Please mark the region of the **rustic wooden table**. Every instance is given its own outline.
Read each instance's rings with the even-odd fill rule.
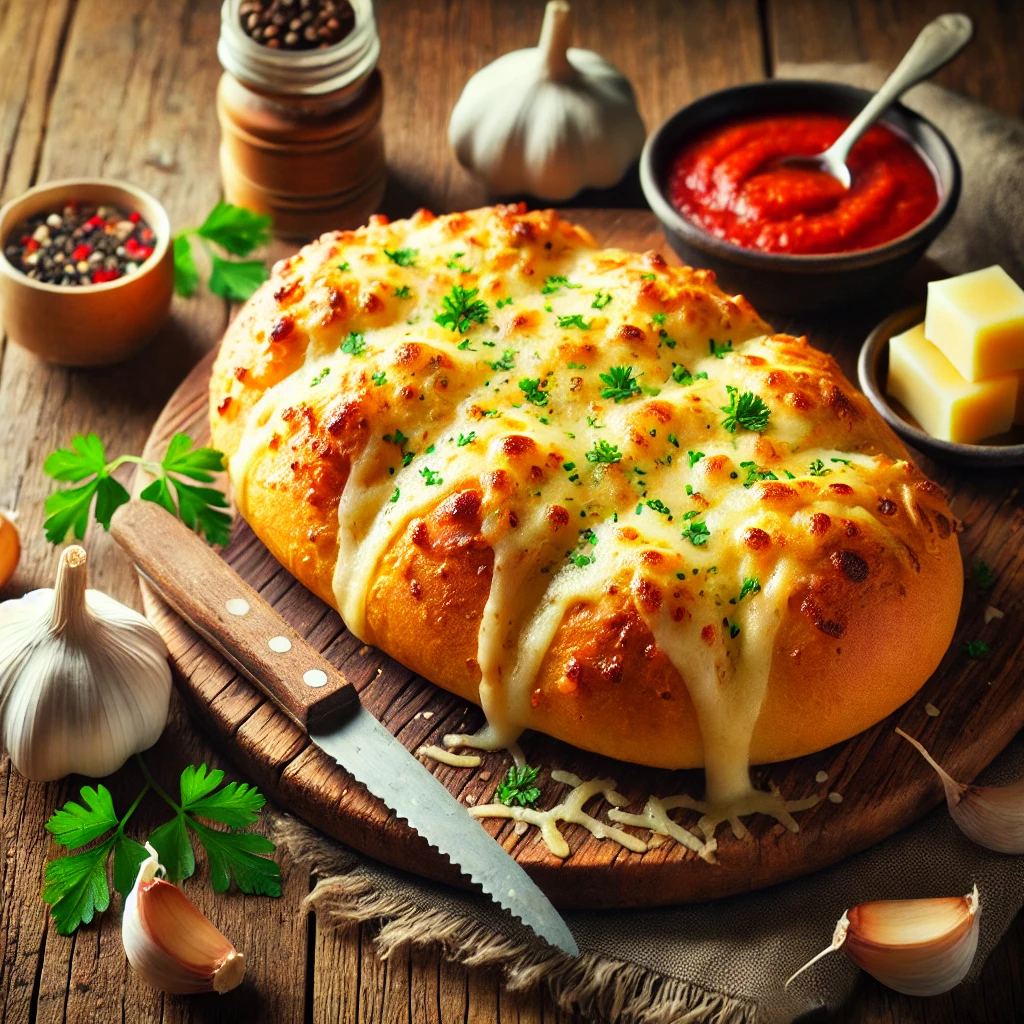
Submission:
[[[197,881],[190,892],[250,958],[245,987],[228,999],[162,997],[136,982],[123,956],[116,908],[70,939],[56,935],[39,895],[48,842],[42,826],[52,810],[73,795],[79,783],[27,784],[4,759],[0,764],[1,848],[0,1003],[5,1021],[128,1021],[375,1022],[482,1021],[570,1021],[543,994],[515,995],[502,990],[495,975],[448,965],[435,949],[409,950],[384,963],[374,956],[371,927],[323,930],[301,905],[312,883],[306,872],[284,863],[282,899],[214,897]],[[0,202],[35,183],[77,174],[126,177],[160,197],[178,228],[196,224],[218,197],[218,129],[212,99],[220,71],[215,52],[219,18],[218,0],[0,0]],[[653,126],[679,105],[713,89],[769,76],[782,61],[875,59],[890,67],[925,21],[949,6],[942,0],[592,0],[578,3],[578,43],[606,54],[633,78],[648,125]],[[19,571],[0,597],[11,597],[52,582],[58,553],[42,539],[42,503],[50,487],[39,469],[46,454],[78,432],[96,431],[116,451],[139,451],[158,411],[188,370],[219,338],[231,313],[225,302],[208,295],[175,304],[171,322],[143,355],[113,370],[71,372],[46,366],[0,339],[0,508],[17,508],[25,547]],[[399,217],[422,205],[441,211],[483,204],[486,195],[450,158],[445,120],[467,76],[502,51],[535,42],[542,0],[376,0],[386,87],[385,127],[391,176],[384,210]],[[906,1000],[862,977],[853,1000],[836,1021],[1005,1022],[1024,1018],[1024,915],[989,959],[980,985],[927,1001]],[[961,3],[977,20],[976,42],[938,79],[1011,114],[1024,114],[1020,54],[1024,45],[1024,7],[1013,0]],[[199,759],[231,768],[176,704],[170,728],[151,759],[165,782]],[[136,606],[140,598],[133,568],[102,531],[89,532],[93,585]],[[587,196],[588,205],[639,205],[635,182],[608,196]],[[115,796],[138,785],[130,767],[113,778]]]

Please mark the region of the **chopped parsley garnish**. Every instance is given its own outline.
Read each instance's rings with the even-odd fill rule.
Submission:
[[[312,378],[310,386],[312,387],[317,385],[322,382],[325,377],[330,373],[330,367],[324,367]]]
[[[389,443],[393,443],[399,447],[403,447],[409,439],[399,428],[392,434],[387,434],[383,435],[383,440]]]
[[[809,467],[809,476],[824,476],[830,474],[833,470],[824,467],[824,463],[820,458],[812,461]]]
[[[415,260],[419,253],[417,249],[400,249],[392,250],[384,249],[383,251],[390,261],[399,266],[403,267],[407,267],[415,265]]]
[[[996,576],[984,560],[979,560],[974,563],[973,570],[974,577],[977,585],[980,589],[985,590],[991,589],[994,585],[996,581]]]
[[[602,309],[612,301],[612,297],[611,293],[603,292],[602,290],[598,290],[592,303],[591,304],[591,308],[598,309]]]
[[[548,402],[548,393],[541,388],[541,383],[539,379],[522,378],[519,382],[519,388],[523,393],[527,401],[537,406],[545,406]]]
[[[411,294],[411,288],[407,285],[402,285],[394,290],[394,297],[401,299],[405,299],[409,298]]]
[[[563,315],[558,316],[558,326],[562,328],[574,327],[581,330],[589,330],[593,324],[584,321],[581,314]]]
[[[849,466],[852,464],[852,460],[837,457],[833,457],[829,460],[834,463],[840,463]]]
[[[982,659],[988,657],[991,653],[991,646],[982,640],[972,640],[965,645],[967,655],[973,659]]]
[[[403,454],[402,464],[403,468],[408,466],[411,462],[415,456],[414,452],[409,451]]]
[[[513,303],[513,297],[507,297],[501,298],[496,301],[495,305],[498,310]]]
[[[336,265],[336,267],[339,271],[346,272],[350,270],[350,262],[346,261]]]
[[[387,380],[385,371],[377,371],[372,374],[371,377],[375,385],[379,387],[385,384]]]
[[[497,801],[507,806],[513,806],[517,804],[522,807],[534,807],[541,796],[541,791],[535,784],[540,769],[525,765],[521,767],[514,766],[510,767],[506,776],[498,785],[495,795]]]
[[[582,285],[570,283],[565,275],[551,275],[546,278],[544,285],[542,289],[542,294],[552,294],[558,291],[562,286],[571,289],[580,289]]]
[[[777,480],[778,478],[771,470],[760,470],[753,461],[746,461],[740,463],[741,468],[747,469],[747,477],[743,484],[744,488],[748,488],[758,481],[767,480]]]
[[[740,633],[741,629],[739,625],[726,618],[723,622],[723,624],[728,630],[730,638],[734,639]]]
[[[667,317],[667,313],[662,312],[651,315],[652,322],[660,326],[664,325]]]
[[[730,340],[723,344],[719,344],[713,339],[709,339],[709,353],[719,359],[723,359],[733,352],[732,341]]]
[[[583,370],[587,369],[586,364],[580,364],[573,361],[570,361],[567,365],[569,369],[576,369]]]
[[[640,275],[642,280],[655,280],[657,276],[653,273],[646,273]]]
[[[466,446],[474,441],[476,437],[475,431],[471,431],[465,435],[460,432],[457,442],[457,446],[460,447]]]
[[[446,262],[445,266],[449,269],[457,270],[461,273],[471,273],[470,269],[463,266],[458,262],[461,257],[465,256],[465,252],[458,252],[453,254],[451,258]]]
[[[341,346],[341,351],[347,354],[356,356],[365,354],[365,338],[362,333],[350,332]]]
[[[567,552],[567,556],[572,563],[580,568],[584,567],[589,564],[596,562],[596,556],[592,553],[585,553],[584,548],[588,543],[592,546],[597,544],[598,540],[592,529],[586,528],[580,531],[580,539],[578,545],[577,550],[573,552]]]
[[[761,586],[759,579],[755,577],[746,577],[743,581],[740,593],[737,600],[741,601],[748,595],[754,595],[760,592]]]
[[[705,453],[698,451],[688,451],[689,467],[692,469],[699,460],[705,457]]]
[[[467,289],[455,284],[449,293],[442,298],[442,310],[435,315],[434,322],[462,333],[466,333],[474,322],[482,324],[488,320],[489,309],[486,303],[476,298],[479,289]]]
[[[654,511],[663,514],[667,516],[671,516],[671,509],[659,499],[651,499],[646,501],[646,505]]]
[[[443,482],[442,478],[438,472],[434,471],[427,467],[420,470],[420,474],[424,479],[426,486],[434,486],[442,484]]]
[[[586,459],[592,463],[604,463],[611,464],[621,461],[622,456],[617,446],[602,439],[594,442],[593,448],[586,453]]]
[[[467,338],[458,344],[457,348],[462,351],[470,350],[471,352],[476,350],[471,347],[470,339]]]
[[[710,536],[710,532],[705,522],[691,519],[682,532],[683,539],[687,539],[695,546],[703,546],[708,540]],[[695,512],[694,515],[700,514]]]
[[[396,486],[394,491],[389,500],[390,503],[397,503],[400,497],[400,488]]]
[[[673,363],[672,370],[672,379],[677,383],[686,386],[692,385],[694,381],[702,379],[708,379],[707,373],[702,371],[695,375],[692,375],[688,368],[681,364]]]
[[[667,437],[668,442],[674,446],[678,448],[679,446],[679,441],[674,433],[669,433]]]
[[[431,454],[435,452],[436,448],[436,444],[432,443],[429,447],[426,448],[424,454]]]
[[[760,397],[752,392],[739,392],[737,388],[727,385],[726,388],[730,401],[728,405],[720,409],[727,414],[721,425],[728,431],[734,433],[738,427],[760,433],[766,429],[771,411]]]
[[[500,359],[493,361],[487,361],[487,365],[493,370],[498,371],[508,371],[513,370],[516,351],[511,349],[504,349]]]
[[[641,394],[641,389],[634,376],[632,366],[611,366],[607,373],[599,374],[600,380],[606,385],[600,392],[602,398],[612,399],[617,403]]]

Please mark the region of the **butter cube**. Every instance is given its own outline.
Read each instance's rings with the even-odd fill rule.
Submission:
[[[967,381],[976,381],[993,375],[1024,368],[1024,292],[999,265],[944,280],[929,283],[924,334],[948,359]]]
[[[925,324],[920,324],[890,339],[887,392],[904,406],[927,433],[938,439],[969,444],[1010,430],[1017,407],[1018,372],[1005,373],[975,382],[966,381],[943,353],[925,338]]]

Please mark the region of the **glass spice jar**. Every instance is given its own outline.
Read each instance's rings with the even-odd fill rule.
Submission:
[[[360,226],[377,210],[384,193],[386,170],[381,126],[382,90],[380,73],[376,67],[380,47],[371,0],[349,0],[356,18],[352,31],[334,45],[304,50],[274,49],[253,39],[243,29],[239,8],[245,0],[224,0],[217,54],[224,69],[217,91],[217,108],[221,131],[220,164],[226,201],[274,216],[274,233],[285,238],[308,239],[328,230]]]

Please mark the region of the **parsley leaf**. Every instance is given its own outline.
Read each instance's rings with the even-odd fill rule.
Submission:
[[[741,468],[747,469],[747,477],[743,484],[744,488],[749,488],[756,482],[764,480],[776,480],[779,478],[772,471],[758,469],[755,462],[751,461],[745,461],[740,463]]]
[[[488,366],[493,370],[498,371],[508,371],[513,370],[516,351],[512,349],[504,349],[500,359],[493,361],[486,361]]]
[[[980,589],[985,590],[991,589],[994,585],[996,581],[996,576],[984,560],[979,560],[974,563],[973,570],[974,577],[977,585]]]
[[[464,266],[458,262],[460,258],[466,255],[465,251],[461,251],[453,254],[451,258],[445,264],[446,268],[456,270],[463,274],[470,273],[471,269]]]
[[[441,476],[437,471],[431,470],[428,466],[420,470],[420,474],[424,479],[426,486],[435,486],[440,485],[444,482]]]
[[[634,376],[632,366],[611,366],[607,373],[599,374],[600,380],[606,385],[600,392],[602,398],[612,399],[617,403],[641,394],[641,389]]]
[[[586,453],[586,458],[589,462],[596,463],[616,463],[622,460],[622,455],[617,446],[610,443],[602,439],[595,441],[592,449]]]
[[[371,379],[377,387],[383,386],[387,382],[386,373],[385,371],[377,371],[371,374]]]
[[[496,308],[500,309],[513,303],[513,297],[505,297],[497,300],[495,304]]]
[[[770,410],[760,397],[751,392],[739,393],[737,388],[727,384],[726,388],[730,401],[728,405],[720,409],[727,414],[721,425],[728,431],[735,433],[738,426],[759,433],[766,429],[770,414]]]
[[[672,363],[672,377],[673,381],[684,386],[690,386],[697,380],[704,379],[708,379],[707,373],[702,371],[694,375],[682,364]]]
[[[321,383],[330,372],[330,367],[324,367],[312,378],[310,386],[316,386]]]
[[[830,474],[833,470],[824,467],[824,462],[820,459],[816,459],[811,462],[809,468],[809,476],[824,476]]]
[[[689,468],[693,468],[698,461],[706,456],[704,452],[688,450],[687,454],[689,462]]]
[[[570,283],[565,275],[551,275],[547,277],[541,290],[542,294],[551,294],[557,292],[561,287],[565,287],[569,289],[580,289],[582,285]]]
[[[592,303],[591,304],[591,308],[598,309],[602,309],[612,301],[612,294],[601,290],[598,290]]]
[[[730,638],[735,639],[739,634],[741,630],[740,626],[736,623],[732,622],[727,618],[723,620],[723,624],[728,630]]]
[[[449,293],[442,298],[442,310],[435,315],[434,321],[444,327],[448,327],[461,333],[466,333],[471,327],[473,322],[484,324],[489,316],[489,308],[486,303],[476,297],[479,290],[475,288],[468,290],[459,285],[454,285]]]
[[[740,601],[749,594],[754,595],[760,592],[761,586],[759,579],[755,577],[746,577],[743,581],[740,593],[737,600]]]
[[[141,492],[140,498],[158,503],[193,529],[199,529],[211,543],[226,544],[230,537],[231,517],[219,509],[228,507],[226,497],[221,491],[207,487],[197,487],[177,478],[183,476],[206,484],[214,480],[212,473],[223,470],[223,454],[211,448],[192,449],[192,439],[180,432],[172,438],[164,459],[158,464],[127,454],[107,463],[102,441],[94,434],[73,437],[70,448],[59,449],[48,456],[43,467],[45,473],[58,481],[87,481],[79,486],[56,491],[47,498],[44,506],[47,516],[44,525],[47,538],[52,544],[61,543],[72,529],[79,540],[84,536],[95,498],[95,519],[107,530],[115,509],[129,500],[128,492],[111,474],[122,464],[130,461],[157,478]]]
[[[410,248],[409,249],[383,250],[384,253],[391,262],[399,266],[404,267],[414,266],[416,258],[419,254],[419,250]]]
[[[687,539],[695,546],[701,546],[705,544],[710,536],[710,532],[705,522],[691,519],[682,532],[683,539]]]
[[[583,330],[589,330],[593,324],[584,322],[581,314],[563,315],[558,316],[558,326],[562,328],[574,327]]]
[[[723,359],[733,352],[732,341],[730,340],[723,344],[719,344],[713,339],[709,339],[709,353],[719,359]]]
[[[534,807],[541,796],[541,790],[535,785],[540,769],[525,765],[521,767],[514,766],[510,767],[506,776],[498,785],[495,796],[497,801],[507,806],[517,805],[524,807]]]
[[[548,403],[548,393],[541,388],[541,383],[539,379],[522,378],[518,385],[527,401],[537,406],[546,406]]]
[[[476,437],[475,431],[471,431],[467,434],[460,433],[456,442],[458,447],[462,447],[468,445],[474,441]]]
[[[393,504],[397,503],[400,497],[400,489],[397,485],[394,491],[388,501]]]
[[[259,246],[269,242],[272,220],[272,216],[259,214],[242,207],[219,201],[210,212],[203,223],[195,232],[199,236],[220,246],[233,255],[245,256]]]
[[[965,645],[966,652],[971,659],[982,659],[988,657],[991,653],[991,648],[989,644],[981,640],[972,640]]]
[[[199,274],[188,237],[182,234],[175,237],[173,241],[174,287],[176,294],[183,297],[191,297],[197,290],[199,282]]]
[[[248,299],[269,276],[266,266],[262,261],[232,261],[213,255],[212,260],[212,270],[209,282],[209,288],[211,292],[230,301],[242,302]]]
[[[411,294],[411,288],[407,285],[403,285],[394,289],[393,293],[396,298],[401,299],[405,299],[409,298]]]
[[[670,517],[671,513],[670,508],[659,499],[650,499],[645,502],[647,506],[654,511]]]

